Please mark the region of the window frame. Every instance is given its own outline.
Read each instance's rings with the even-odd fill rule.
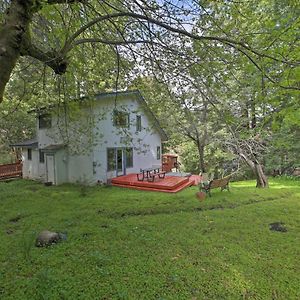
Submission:
[[[114,110],[113,113],[113,124],[115,127],[122,128],[130,128],[130,113],[125,111],[119,110]],[[123,114],[124,118],[125,120],[126,118],[126,124],[122,124],[119,122],[118,121],[118,117],[122,116]]]
[[[156,149],[156,156],[157,160],[161,160],[161,146],[157,146]]]
[[[106,152],[107,158],[107,170],[108,172],[113,171],[117,170],[116,169],[116,148],[110,147],[108,147]],[[110,156],[109,155],[109,151],[113,151],[113,161],[111,161],[109,160]]]
[[[52,119],[50,114],[41,114],[43,115],[39,115],[38,120],[38,125],[39,129],[48,129],[52,127]]]
[[[133,147],[126,147],[125,149],[124,147],[125,153],[126,165],[126,169],[129,168],[133,168]],[[130,163],[128,163],[128,158],[130,157]],[[129,150],[131,155],[129,156],[128,155]]]
[[[28,161],[32,161],[32,149],[31,148],[27,148],[27,159]]]
[[[41,163],[45,163],[45,154],[40,148],[39,150],[39,162]]]
[[[140,115],[136,115],[136,132],[141,132],[142,130],[142,116]]]

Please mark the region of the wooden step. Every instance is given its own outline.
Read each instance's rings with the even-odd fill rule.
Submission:
[[[129,188],[138,190],[149,191],[161,192],[170,193],[176,193],[184,189],[193,185],[195,183],[191,181],[189,181],[179,186],[174,189],[167,189],[150,187],[146,187],[130,185],[125,185],[112,183],[112,185],[118,187]]]
[[[145,179],[144,181],[138,181],[136,174],[129,174],[123,176],[117,177],[112,179],[112,185],[115,186],[131,188],[141,190],[155,191],[168,192],[175,193],[185,188],[194,184],[194,181],[189,178],[185,177],[171,176],[167,176],[163,179],[155,178],[154,182],[149,182]]]

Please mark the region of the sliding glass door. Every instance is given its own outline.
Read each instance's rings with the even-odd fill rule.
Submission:
[[[115,175],[120,176],[127,174],[126,173],[126,166],[124,164],[124,156],[123,149],[121,148],[117,148],[116,151],[116,163],[117,169],[116,167],[117,174]]]
[[[119,147],[115,148],[107,148],[107,171],[115,171],[117,177],[118,176],[126,175],[126,170],[133,167],[133,148],[122,148]]]

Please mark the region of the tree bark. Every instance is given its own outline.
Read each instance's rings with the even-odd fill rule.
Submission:
[[[256,160],[252,160],[243,153],[239,152],[240,157],[242,158],[251,169],[256,179],[256,187],[259,188],[269,188],[267,176],[264,173],[263,166],[257,161]]]
[[[42,2],[38,0],[11,0],[10,5],[5,14],[4,21],[0,28],[0,104],[4,94],[5,88],[20,56],[27,55],[37,59],[52,68],[56,74],[62,74],[66,72],[67,64],[66,54],[61,55],[61,51],[43,51],[31,43],[31,38],[29,28],[33,16],[42,6]],[[80,2],[83,0],[48,0],[47,4],[64,4],[69,3]]]
[[[204,155],[205,147],[207,143],[208,134],[207,121],[208,108],[208,104],[205,100],[204,102],[204,106],[203,108],[201,120],[204,126],[202,134],[202,138],[197,128],[198,127],[195,127],[197,140],[197,147],[199,155],[199,162],[200,172],[206,173],[206,168],[205,164]]]
[[[33,14],[33,10],[34,0],[23,1],[25,0],[12,0],[9,8],[6,12],[6,15],[4,19],[4,23],[1,27],[0,32],[0,96],[0,102],[3,97],[4,91],[7,83],[20,55],[20,50],[22,46],[24,39],[26,39],[29,26]]]
[[[205,148],[203,144],[198,140],[197,142],[197,146],[199,157],[199,164],[200,172],[201,172],[205,173],[206,171],[205,163],[204,158],[204,148]]]
[[[267,177],[264,173],[262,165],[256,162],[255,163],[255,169],[254,171],[256,175],[256,182],[257,180],[256,187],[259,188],[268,188],[269,186]]]

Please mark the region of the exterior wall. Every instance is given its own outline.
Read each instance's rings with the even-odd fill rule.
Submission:
[[[90,154],[86,154],[82,155],[69,155],[68,160],[68,181],[74,183],[78,182],[86,184],[91,184],[95,183],[95,181],[93,177],[93,170],[92,155]]]
[[[51,128],[44,128],[40,129],[39,126],[39,119],[37,118],[36,124],[38,145],[39,149],[46,147],[50,145],[58,144],[62,144],[63,140],[61,136],[61,129],[58,128],[59,120],[60,118],[56,117],[58,116],[53,115],[52,117],[51,124],[52,124]]]
[[[107,170],[107,148],[117,148],[133,147],[133,168],[126,168],[126,173],[138,173],[142,167],[142,169],[154,166],[161,166],[161,159],[157,160],[157,146],[161,146],[161,137],[151,122],[151,118],[146,114],[140,103],[134,94],[129,96],[123,97],[118,96],[116,108],[113,100],[108,97],[95,101],[95,106],[93,110],[95,119],[98,120],[94,130],[94,136],[97,136],[100,131],[104,135],[97,141],[93,151],[94,181],[100,180],[104,182],[116,176],[116,172]],[[124,110],[130,114],[130,125],[128,129],[122,129],[118,128],[113,125],[112,117],[114,108],[120,111]],[[136,116],[141,115],[142,125],[142,129],[140,132],[136,132]],[[103,111],[105,111],[105,119],[98,118],[98,115],[103,117]]]
[[[56,184],[60,184],[66,182],[84,182],[90,184],[96,183],[98,181],[105,182],[111,178],[116,177],[116,171],[107,171],[107,148],[123,148],[128,147],[133,148],[133,168],[126,168],[126,174],[139,172],[141,168],[148,168],[154,166],[161,166],[161,159],[157,159],[157,146],[161,146],[161,137],[156,128],[151,121],[152,119],[143,108],[135,93],[130,93],[123,95],[119,93],[115,102],[115,95],[102,95],[97,99],[88,103],[89,105],[79,107],[75,113],[72,120],[68,120],[69,125],[68,129],[70,140],[68,139],[69,150],[62,149],[51,152],[55,154]],[[52,127],[48,129],[39,129],[39,124],[37,119],[37,135],[39,148],[44,148],[51,145],[64,144],[66,140],[62,136],[66,131],[64,113],[60,119],[53,111],[52,123]],[[32,158],[32,162],[24,165],[24,170],[28,171],[35,178],[42,178],[46,182],[46,175],[45,164],[40,165],[38,150],[36,152],[37,159]],[[128,112],[130,116],[130,124],[129,128],[119,128],[113,125],[113,113],[115,109]],[[136,130],[136,116],[141,115],[142,129],[139,133]]]
[[[40,163],[39,160],[39,150],[37,149],[32,149],[32,159],[28,161],[27,148],[23,148],[22,151],[22,156],[23,168],[22,170],[23,174],[23,178],[33,179],[38,180],[44,181],[45,177],[45,172],[46,172],[45,168],[45,163]]]

